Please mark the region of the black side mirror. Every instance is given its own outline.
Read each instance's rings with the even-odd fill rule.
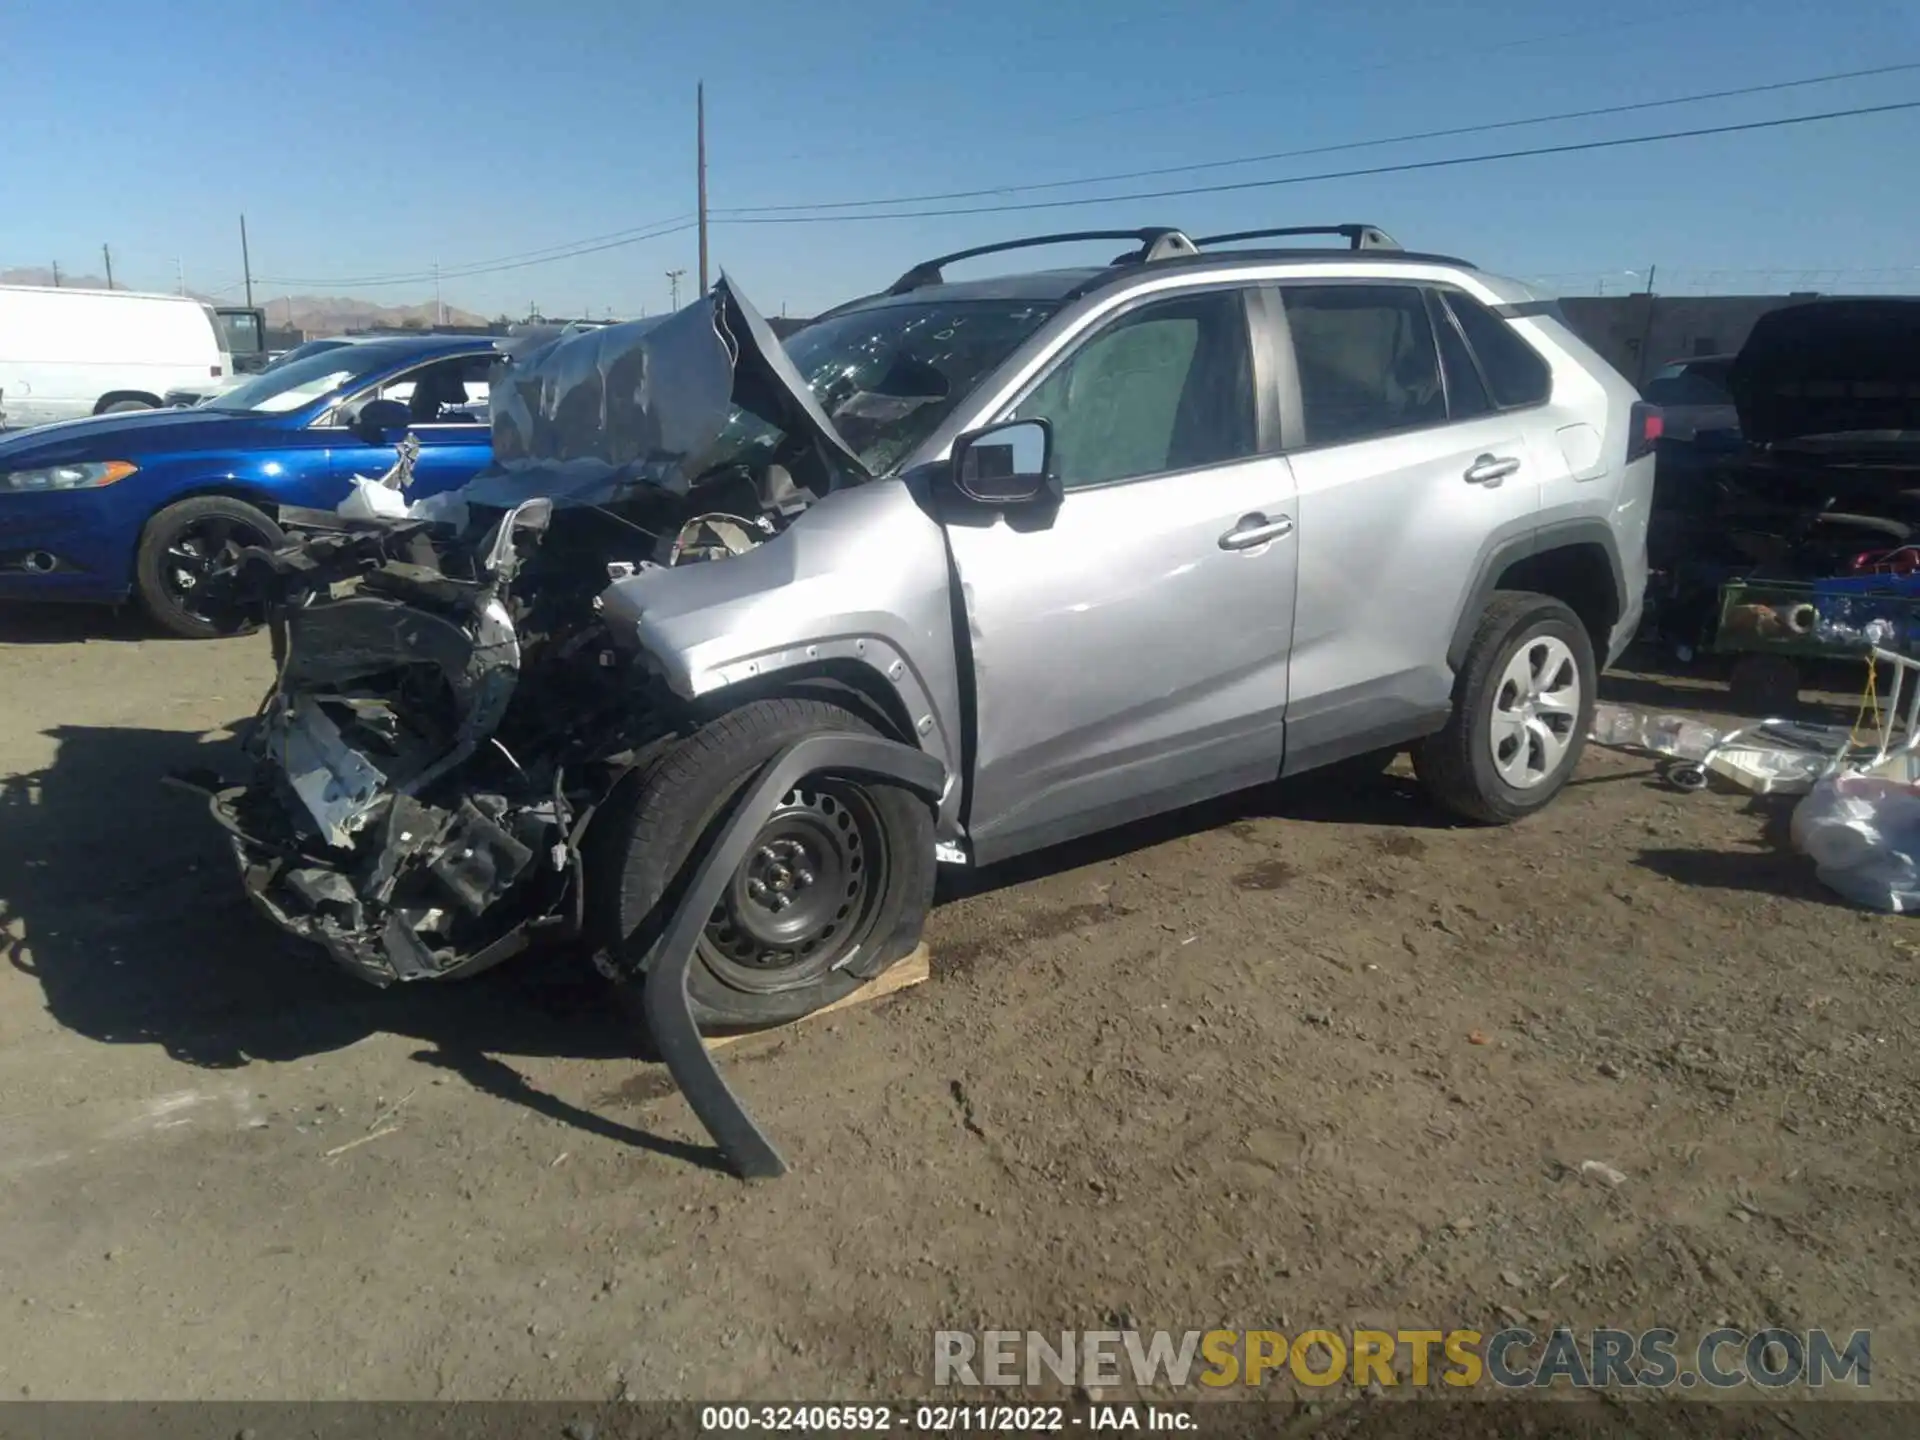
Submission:
[[[1062,489],[1052,469],[1052,439],[1050,421],[1038,418],[1004,422],[962,435],[954,442],[950,474],[953,486],[962,496],[984,505],[1005,506],[1060,502]]]
[[[373,399],[361,406],[353,418],[350,427],[356,437],[370,444],[383,445],[397,443],[411,426],[411,412],[405,404],[391,399]]]

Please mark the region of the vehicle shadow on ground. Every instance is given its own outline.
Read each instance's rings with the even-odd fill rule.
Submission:
[[[155,639],[157,631],[135,607],[114,607],[90,605],[20,602],[0,602],[0,645],[70,644],[91,642],[112,643],[138,642]]]
[[[205,742],[192,733],[156,729],[70,726],[52,732],[57,756],[43,771],[0,779],[0,957],[39,983],[48,1013],[72,1032],[109,1044],[152,1044],[185,1065],[236,1069],[254,1061],[287,1062],[343,1048],[381,1032],[423,1041],[414,1059],[459,1073],[474,1088],[594,1133],[699,1164],[717,1164],[713,1152],[632,1128],[537,1089],[503,1057],[649,1060],[652,1052],[638,1021],[582,956],[561,950],[529,954],[469,981],[373,989],[321,956],[289,944],[244,898],[226,838],[198,797],[161,784],[168,772],[202,769],[239,773],[232,741]],[[1311,776],[1215,800],[975,873],[947,872],[941,899],[1010,886],[1203,831],[1260,819],[1407,828],[1451,825],[1404,774]]]
[[[1736,716],[1750,720],[1770,717],[1752,713],[1731,692],[1728,682],[1730,665],[1725,657],[1708,655],[1685,661],[1652,645],[1637,645],[1620,661],[1620,667],[1603,675],[1599,687],[1600,700],[1655,711],[1687,711]],[[1802,663],[1800,699],[1778,717],[1812,723],[1843,724],[1853,721],[1866,677],[1863,663],[1825,661]]]
[[[1443,829],[1461,823],[1429,802],[1411,776],[1358,766],[1313,773],[1213,799],[975,870],[942,867],[938,899],[941,903],[990,892],[1113,859],[1195,834],[1270,818],[1307,823],[1406,829]]]
[[[0,958],[39,983],[48,1012],[64,1027],[105,1044],[155,1044],[181,1063],[204,1068],[240,1068],[255,1060],[284,1062],[333,1051],[382,1032],[417,1038],[430,1046],[414,1058],[458,1073],[476,1088],[598,1134],[694,1163],[718,1165],[717,1152],[636,1130],[540,1091],[500,1057],[641,1058],[644,1039],[602,979],[577,954],[534,955],[465,982],[374,989],[341,971],[322,955],[292,946],[245,902],[229,847],[197,797],[160,784],[169,771],[234,766],[231,743],[205,744],[190,733],[136,728],[62,727],[55,762],[36,773],[0,778]]]
[[[1859,908],[1820,883],[1812,861],[1792,848],[1790,831],[1792,814],[1799,799],[1796,795],[1753,796],[1747,807],[1747,813],[1764,817],[1764,828],[1753,849],[1727,851],[1667,849],[1644,849],[1634,861],[1635,866],[1687,886],[1771,895],[1859,913]]]

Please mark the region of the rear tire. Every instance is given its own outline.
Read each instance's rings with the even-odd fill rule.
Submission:
[[[275,548],[285,542],[284,533],[268,515],[250,504],[225,495],[193,497],[165,508],[148,521],[136,553],[135,592],[144,610],[158,627],[177,638],[204,639],[249,633],[260,625],[262,617],[230,603],[206,598],[208,581],[219,564],[250,544]]]
[[[1453,708],[1446,727],[1414,748],[1414,772],[1432,800],[1458,817],[1480,824],[1508,824],[1541,810],[1557,796],[1579,761],[1591,723],[1598,671],[1589,634],[1571,608],[1553,597],[1527,592],[1495,592],[1473,635],[1455,684]]]
[[[702,1028],[751,1028],[790,1022],[849,994],[917,947],[934,892],[934,824],[926,802],[899,786],[834,779],[805,781],[789,794],[732,882],[701,937],[688,982],[694,1013]],[[651,968],[679,902],[737,802],[764,766],[793,741],[822,732],[874,735],[874,727],[850,711],[815,699],[781,698],[749,702],[700,728],[627,784],[594,823],[587,893],[599,941],[617,976],[632,986]]]

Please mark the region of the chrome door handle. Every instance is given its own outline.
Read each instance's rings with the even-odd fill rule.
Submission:
[[[1467,482],[1494,487],[1507,477],[1517,472],[1521,463],[1517,458],[1505,457],[1498,458],[1490,454],[1483,454],[1477,458],[1465,472],[1464,477]]]
[[[1243,550],[1253,548],[1292,533],[1293,523],[1290,517],[1282,516],[1269,520],[1264,514],[1254,513],[1243,516],[1232,530],[1221,536],[1218,542],[1221,548],[1229,550]]]

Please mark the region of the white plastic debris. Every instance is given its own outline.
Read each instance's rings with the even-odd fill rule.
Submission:
[[[336,509],[336,513],[347,519],[408,519],[410,507],[402,493],[379,480],[356,475],[350,479],[351,491]]]
[[[1692,761],[1703,761],[1720,740],[1720,732],[1699,722],[1680,715],[1651,712],[1601,701],[1595,705],[1590,732],[1591,739],[1602,746],[1639,749]]]
[[[1831,757],[1814,752],[1785,749],[1762,745],[1747,746],[1737,742],[1715,751],[1706,768],[1744,789],[1759,795],[1776,794],[1805,794],[1831,765]]]
[[[1841,896],[1867,908],[1894,913],[1914,913],[1920,905],[1920,786],[1872,775],[1842,774],[1821,780],[1795,807],[1790,829],[1793,846],[1815,862],[1817,878]]]
[[[1585,1180],[1611,1188],[1617,1188],[1626,1183],[1628,1176],[1621,1171],[1605,1162],[1597,1160],[1586,1160],[1579,1166],[1579,1173]]]

